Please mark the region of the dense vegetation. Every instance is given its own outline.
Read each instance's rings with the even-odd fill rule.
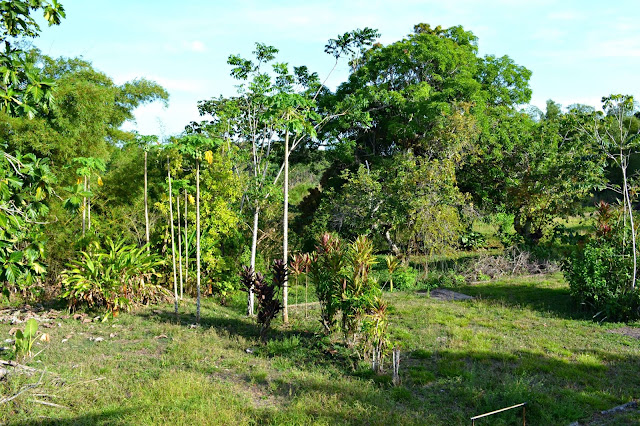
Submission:
[[[173,372],[190,375],[183,392],[201,395],[212,386],[201,375],[210,374],[234,385],[239,391],[225,395],[214,385],[218,403],[229,404],[229,415],[279,422],[341,422],[370,420],[367,407],[381,408],[372,423],[460,422],[471,414],[534,399],[531,415],[542,423],[581,418],[586,403],[567,388],[578,389],[591,401],[601,388],[603,402],[623,402],[636,392],[639,384],[604,383],[608,372],[621,376],[639,360],[621,345],[599,335],[593,354],[582,339],[563,343],[559,336],[535,336],[534,346],[517,347],[524,334],[504,332],[510,344],[501,348],[493,322],[511,322],[524,331],[546,322],[590,334],[600,326],[582,320],[584,315],[599,321],[633,321],[640,318],[640,292],[637,288],[637,154],[640,147],[640,113],[631,95],[604,96],[602,111],[578,103],[565,108],[549,99],[545,112],[525,105],[531,100],[530,71],[506,56],[478,56],[478,38],[460,26],[442,28],[419,23],[405,39],[384,46],[376,42],[378,31],[366,27],[328,41],[325,52],[350,65],[350,76],[334,92],[322,84],[325,79],[306,67],[277,62],[278,49],[257,42],[252,59],[229,55],[230,74],[238,83],[236,95],[199,101],[200,121],[185,124],[184,133],[164,139],[122,130],[138,105],[168,101],[168,92],[153,81],[138,79],[119,85],[82,58],[50,58],[23,42],[40,31],[31,13],[43,12],[49,24],[59,24],[65,9],[55,1],[0,1],[0,39],[8,48],[0,54],[0,295],[5,304],[64,302],[69,309],[101,316],[102,323],[91,325],[104,334],[109,322],[132,331],[144,320],[125,313],[141,305],[174,303],[172,315],[162,310],[161,323],[137,332],[160,357],[149,366],[162,398]],[[266,383],[302,408],[341,373],[350,377],[319,396],[339,405],[333,413],[308,409],[262,410],[259,403],[246,405],[246,376],[252,391]],[[572,301],[558,308],[556,296],[528,298],[528,286],[506,282],[485,289],[467,284],[517,272],[547,272],[561,265],[569,288],[557,273],[542,289]],[[443,308],[414,292],[443,286],[457,287],[474,296],[504,290],[497,299],[517,307],[482,301]],[[156,422],[162,407],[142,419],[118,396],[100,402],[114,414],[83,412],[78,421]],[[12,357],[28,360],[37,331],[32,322],[16,334]],[[258,341],[263,341],[253,362],[266,373],[240,371],[238,365],[251,357],[234,353]],[[386,382],[392,349],[407,356],[405,374],[389,380],[398,387]],[[350,401],[364,409],[353,417],[335,399],[356,389],[360,380],[367,383]],[[202,325],[195,337],[164,321]],[[269,332],[281,312],[289,337]],[[110,348],[108,354],[132,349],[131,335]],[[184,422],[199,422],[204,413],[197,410],[187,412]],[[242,309],[260,323],[259,333],[239,313]],[[553,398],[570,398],[572,406],[564,411]],[[490,376],[506,365],[502,386]],[[455,410],[431,412],[442,404],[459,404]],[[30,411],[16,404],[17,423]],[[82,397],[71,393],[66,404],[82,404]],[[17,393],[23,378],[6,384]],[[63,362],[54,355],[45,355],[42,362]],[[142,364],[131,368],[147,381]],[[201,360],[216,361],[207,374]],[[142,316],[152,316],[153,308],[138,308]],[[198,348],[183,354],[178,343]],[[141,398],[142,389],[126,389]],[[583,367],[566,367],[577,359]],[[447,396],[435,398],[433,387]],[[549,393],[542,383],[553,383]]]

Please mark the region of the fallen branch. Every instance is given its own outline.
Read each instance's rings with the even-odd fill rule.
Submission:
[[[53,407],[60,408],[69,409],[68,407],[50,402],[39,400],[33,399],[29,400],[29,401],[40,404]]]
[[[3,404],[12,400],[16,398],[20,395],[28,390],[38,387],[42,383],[42,379],[46,370],[47,369],[43,370],[41,375],[37,382],[26,386],[20,391],[14,395],[10,397],[0,400],[0,404]]]
[[[99,377],[97,378],[88,380],[74,383],[69,384],[65,384],[65,386],[78,385],[93,382],[100,381],[105,379],[105,377]]]

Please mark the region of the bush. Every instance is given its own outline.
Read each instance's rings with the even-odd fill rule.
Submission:
[[[614,211],[604,203],[598,205],[596,231],[595,236],[582,247],[578,246],[573,253],[563,264],[564,274],[569,283],[572,295],[578,303],[599,318],[610,320],[621,320],[625,321],[640,318],[640,290],[631,288],[633,268],[629,235],[624,234],[629,231],[622,226],[619,212]]]
[[[564,274],[570,285],[571,294],[579,304],[599,317],[603,316],[610,320],[628,320],[640,317],[640,293],[637,288],[633,291],[630,287],[632,270],[631,258],[620,256],[619,248],[602,238],[598,238],[589,242],[581,249],[577,249],[564,266]]]
[[[141,303],[152,303],[167,299],[170,295],[167,290],[149,282],[153,277],[158,276],[157,269],[165,263],[157,255],[148,253],[146,247],[139,248],[133,245],[125,245],[123,241],[115,243],[108,238],[106,248],[98,247],[91,252],[80,251],[80,258],[70,262],[62,273],[63,298],[68,300],[70,310],[74,309],[83,304],[90,308],[97,307],[104,307],[111,313],[115,315],[120,309],[128,310],[132,304]]]
[[[430,290],[436,288],[442,287],[455,288],[466,284],[466,280],[464,276],[453,272],[453,271],[442,272],[436,271],[429,274],[426,279],[425,279],[420,282],[420,286],[422,290]]]
[[[394,282],[394,287],[399,290],[412,290],[416,288],[419,280],[420,273],[413,268],[408,266],[398,268],[396,272],[393,274]]]
[[[249,292],[252,288],[256,295],[258,305],[257,314],[257,322],[261,325],[260,336],[262,341],[266,343],[267,334],[272,321],[283,306],[277,296],[281,291],[287,276],[287,271],[286,266],[281,259],[276,259],[273,263],[271,270],[273,276],[270,284],[261,273],[254,271],[251,267],[244,266],[240,276],[241,282],[244,286],[243,290]]]
[[[487,243],[485,238],[480,232],[470,231],[460,236],[458,243],[460,249],[468,251],[477,250],[486,247]]]

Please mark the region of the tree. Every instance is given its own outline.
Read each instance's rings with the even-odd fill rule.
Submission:
[[[510,108],[496,107],[487,111],[479,125],[481,130],[476,147],[457,174],[460,188],[472,195],[475,204],[488,213],[501,211],[513,214],[515,231],[526,241],[537,244],[556,218],[574,214],[602,179],[603,172],[602,157],[578,129],[579,123],[584,122],[585,117],[573,111],[563,114],[556,103],[551,102],[546,114],[537,121],[524,112],[517,112]]]
[[[629,227],[632,245],[631,252],[633,264],[631,288],[635,290],[637,278],[637,231],[634,221],[634,211],[633,200],[636,190],[629,172],[630,161],[633,155],[640,153],[640,120],[634,114],[638,109],[633,97],[629,95],[613,94],[602,99],[604,113],[591,113],[592,122],[581,126],[581,130],[598,146],[611,164],[620,171],[622,177],[621,184],[608,184],[607,188],[614,191],[623,197],[623,203],[625,210],[625,218],[629,220]]]
[[[109,184],[104,187],[91,186],[92,192],[100,195],[91,199],[91,226],[97,235],[111,236],[115,239],[122,237],[141,246],[146,242],[143,199],[144,193],[144,153],[142,148],[135,147],[136,134],[121,130],[122,124],[133,118],[133,110],[140,105],[157,100],[165,100],[168,96],[167,92],[155,83],[144,80],[135,80],[118,86],[107,76],[94,69],[88,62],[80,59],[51,59],[33,50],[31,54],[45,77],[56,81],[56,107],[30,120],[0,114],[0,137],[6,141],[10,150],[32,153],[39,157],[49,157],[51,171],[57,176],[60,186],[72,188],[71,195],[81,201],[85,195],[83,186],[76,188],[77,177],[75,168],[67,167],[76,157],[101,159],[108,168],[102,179]],[[51,274],[55,275],[68,260],[74,247],[70,242],[77,241],[77,230],[81,229],[81,217],[70,216],[62,207],[63,202],[52,198],[47,221],[51,222],[45,229]],[[160,167],[150,179],[156,179],[156,186],[164,182]],[[138,222],[142,224],[142,232],[139,239],[136,227]],[[71,220],[78,220],[78,226],[69,226]],[[159,188],[147,188],[153,193],[158,193]]]
[[[200,190],[200,164],[203,159],[208,163],[211,164],[213,160],[213,152],[205,149],[214,146],[215,141],[206,138],[201,135],[195,134],[185,136],[177,141],[176,144],[180,152],[190,157],[195,161],[196,203],[196,276],[197,298],[196,321],[198,325],[200,321],[201,295],[201,232],[200,209],[200,201],[201,197]]]
[[[137,143],[144,151],[144,201],[145,223],[145,237],[148,251],[150,248],[150,234],[149,219],[148,196],[148,153],[151,143],[158,143],[157,136],[150,136],[138,135],[136,138]]]
[[[47,199],[53,191],[53,185],[56,181],[48,166],[48,160],[38,158],[32,154],[22,155],[18,153],[13,155],[3,151],[0,154],[0,260],[0,290],[8,297],[9,293],[5,283],[27,292],[36,279],[46,272],[44,261],[45,255],[42,218],[46,215],[49,209]]]
[[[84,237],[87,229],[91,230],[91,196],[93,195],[91,192],[91,177],[96,176],[98,185],[102,186],[103,182],[99,172],[105,172],[106,166],[102,159],[90,157],[79,157],[73,159],[73,162],[78,164],[80,167],[76,169],[76,173],[79,177],[78,185],[83,184],[83,189],[82,216],[82,236]]]
[[[0,270],[0,283],[16,284],[19,280],[27,287],[33,283],[35,277],[44,274],[44,245],[40,220],[48,211],[47,198],[56,179],[51,172],[47,160],[38,158],[32,154],[9,153],[4,143],[0,147],[0,256],[3,260]],[[10,116],[24,116],[32,118],[36,111],[47,111],[53,99],[51,90],[53,82],[41,78],[33,64],[27,61],[26,53],[10,44],[17,37],[36,37],[39,32],[39,26],[31,15],[33,11],[42,10],[49,25],[57,25],[64,16],[64,8],[56,1],[49,2],[36,0],[28,1],[13,0],[0,2],[0,42],[4,42],[5,50],[0,53],[0,72],[3,77],[0,87],[0,111]],[[3,286],[1,291],[8,296],[8,289]]]
[[[53,102],[53,95],[52,90],[55,84],[53,80],[42,76],[32,60],[21,48],[11,45],[15,38],[24,37],[37,37],[40,32],[40,27],[31,13],[41,10],[49,26],[58,25],[65,16],[64,7],[56,0],[47,1],[39,0],[12,0],[0,2],[0,43],[4,43],[5,49],[0,54],[0,73],[3,77],[0,86],[0,110],[14,116],[24,116],[32,118],[39,112],[45,112],[49,110]]]
[[[272,192],[280,173],[275,173],[273,148],[277,135],[277,115],[272,114],[270,98],[284,85],[289,84],[289,79],[285,77],[273,82],[272,76],[262,68],[275,59],[277,51],[274,47],[256,43],[255,62],[232,54],[227,63],[232,66],[231,75],[240,81],[238,98],[220,98],[198,103],[201,115],[209,114],[213,120],[200,126],[211,130],[215,129],[222,134],[226,132],[232,135],[238,145],[242,147],[247,162],[239,168],[246,170],[250,178],[243,198],[252,206],[253,219],[250,268],[255,272],[260,212]],[[248,315],[254,315],[254,303],[253,290],[248,288]],[[283,75],[283,68],[281,64],[274,64],[273,69]]]
[[[283,186],[283,256],[286,269],[288,262],[288,191],[289,155],[306,138],[315,138],[316,128],[325,122],[317,113],[316,98],[326,88],[320,83],[316,73],[310,73],[305,66],[295,67],[292,75],[286,63],[273,63],[278,49],[257,42],[254,61],[234,55],[230,56],[228,62],[232,67],[231,75],[241,81],[238,98],[225,99],[221,98],[199,103],[201,114],[210,114],[213,119],[206,125],[210,130],[214,128],[221,134],[228,134],[235,130],[235,140],[251,142],[250,172],[253,176],[245,198],[253,204],[253,219],[251,253],[251,269],[255,270],[258,228],[261,206],[271,195],[280,176],[284,171]],[[324,51],[334,56],[337,64],[339,59],[346,54],[353,55],[372,43],[377,34],[376,30],[367,29],[348,32],[336,39],[330,40]],[[286,323],[288,319],[288,284],[286,273],[283,288],[283,317]],[[275,138],[282,140],[285,145],[279,160],[280,150],[272,149]],[[253,292],[248,288],[248,314],[253,314]],[[271,71],[263,69],[267,64],[271,65]],[[273,166],[281,162],[279,169]],[[274,174],[273,184],[269,182]]]

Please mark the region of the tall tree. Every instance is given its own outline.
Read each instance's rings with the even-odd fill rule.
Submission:
[[[632,245],[632,254],[633,264],[631,288],[635,290],[637,279],[637,231],[634,219],[634,204],[637,188],[629,174],[629,169],[632,156],[640,154],[640,120],[635,114],[639,110],[632,95],[613,94],[602,98],[603,113],[595,112],[591,113],[592,121],[580,127],[583,133],[589,137],[601,150],[613,167],[617,169],[621,175],[621,184],[610,183],[606,185],[608,189],[612,190],[622,196],[626,219],[629,221],[629,227]]]

